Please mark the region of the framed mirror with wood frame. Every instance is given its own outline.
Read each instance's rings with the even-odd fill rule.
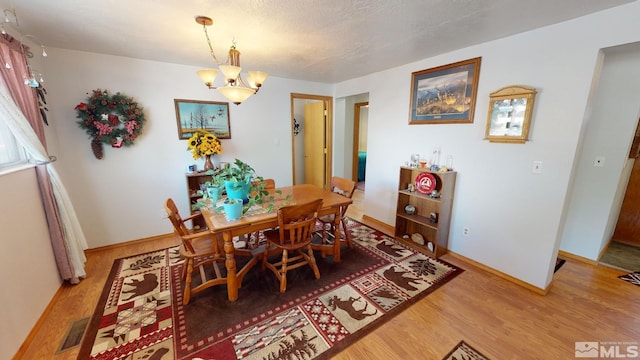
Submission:
[[[517,85],[502,88],[490,94],[490,99],[485,139],[491,142],[512,143],[524,143],[528,140],[529,132],[536,93],[535,88]]]

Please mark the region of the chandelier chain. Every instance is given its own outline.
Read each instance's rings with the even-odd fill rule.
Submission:
[[[208,46],[210,50],[210,53],[217,65],[221,65],[221,64],[218,60],[214,52],[213,47],[212,47],[210,38],[208,34],[207,28],[207,25],[203,24],[203,28],[207,42]],[[227,56],[227,58],[223,64],[228,62],[229,58]]]

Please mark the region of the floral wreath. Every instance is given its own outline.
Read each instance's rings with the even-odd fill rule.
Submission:
[[[74,109],[77,113],[78,123],[79,127],[86,130],[87,134],[92,138],[92,146],[94,153],[98,159],[102,159],[102,143],[107,143],[118,149],[123,145],[127,146],[132,145],[134,141],[142,132],[142,128],[145,121],[143,110],[133,99],[118,92],[114,95],[110,95],[108,91],[98,89],[92,91],[86,102],[79,103]]]

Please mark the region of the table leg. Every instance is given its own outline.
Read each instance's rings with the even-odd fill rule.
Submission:
[[[232,240],[231,232],[224,232],[223,235],[224,243],[225,259],[226,259],[225,263],[227,271],[227,281],[228,297],[229,301],[236,301],[238,297],[238,287],[236,275],[236,263],[234,253],[234,248]]]
[[[336,212],[334,218],[334,237],[335,235],[333,246],[334,246],[333,253],[334,262],[338,263],[339,262],[341,261],[340,253],[341,245],[340,222],[341,224],[342,219],[340,215],[340,212]]]

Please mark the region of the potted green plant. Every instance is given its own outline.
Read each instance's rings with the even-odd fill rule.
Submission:
[[[268,212],[272,212],[275,208],[274,204],[276,200],[284,200],[287,202],[291,200],[291,194],[282,199],[282,191],[276,189],[272,195],[265,188],[264,180],[262,176],[258,176],[253,168],[248,164],[238,159],[232,164],[228,163],[218,169],[208,171],[207,174],[211,174],[212,179],[203,184],[213,190],[208,191],[197,192],[204,197],[192,206],[197,209],[207,204],[208,198],[214,202],[214,207],[217,200],[213,195],[217,191],[222,194],[223,189],[226,191],[227,197],[221,206],[216,207],[216,211],[220,212],[224,209],[228,219],[227,206],[238,206],[237,203],[241,204],[241,211],[240,216],[246,213],[253,205],[271,202],[265,209]]]
[[[225,180],[225,176],[213,170],[210,170],[205,173],[212,176],[211,180],[205,182],[204,186],[206,190],[205,199],[208,198],[215,202],[221,197],[223,193]]]
[[[213,177],[219,182],[223,183],[228,197],[233,198],[242,199],[244,203],[248,202],[251,194],[253,196],[257,195],[259,196],[264,195],[264,186],[259,188],[263,178],[257,175],[254,169],[248,164],[236,158],[233,164],[228,163],[214,172]]]
[[[243,207],[243,203],[241,199],[231,198],[227,197],[223,202],[223,206],[225,215],[228,220],[235,220],[240,218],[245,211],[244,211]]]
[[[215,204],[220,198],[223,194],[224,188],[224,182],[223,178],[219,175],[215,174],[214,170],[209,170],[204,174],[212,176],[211,180],[206,181],[201,184],[201,188],[195,193],[199,196],[201,196],[196,203],[192,205],[192,210],[197,210],[201,207],[206,205],[209,200]]]

